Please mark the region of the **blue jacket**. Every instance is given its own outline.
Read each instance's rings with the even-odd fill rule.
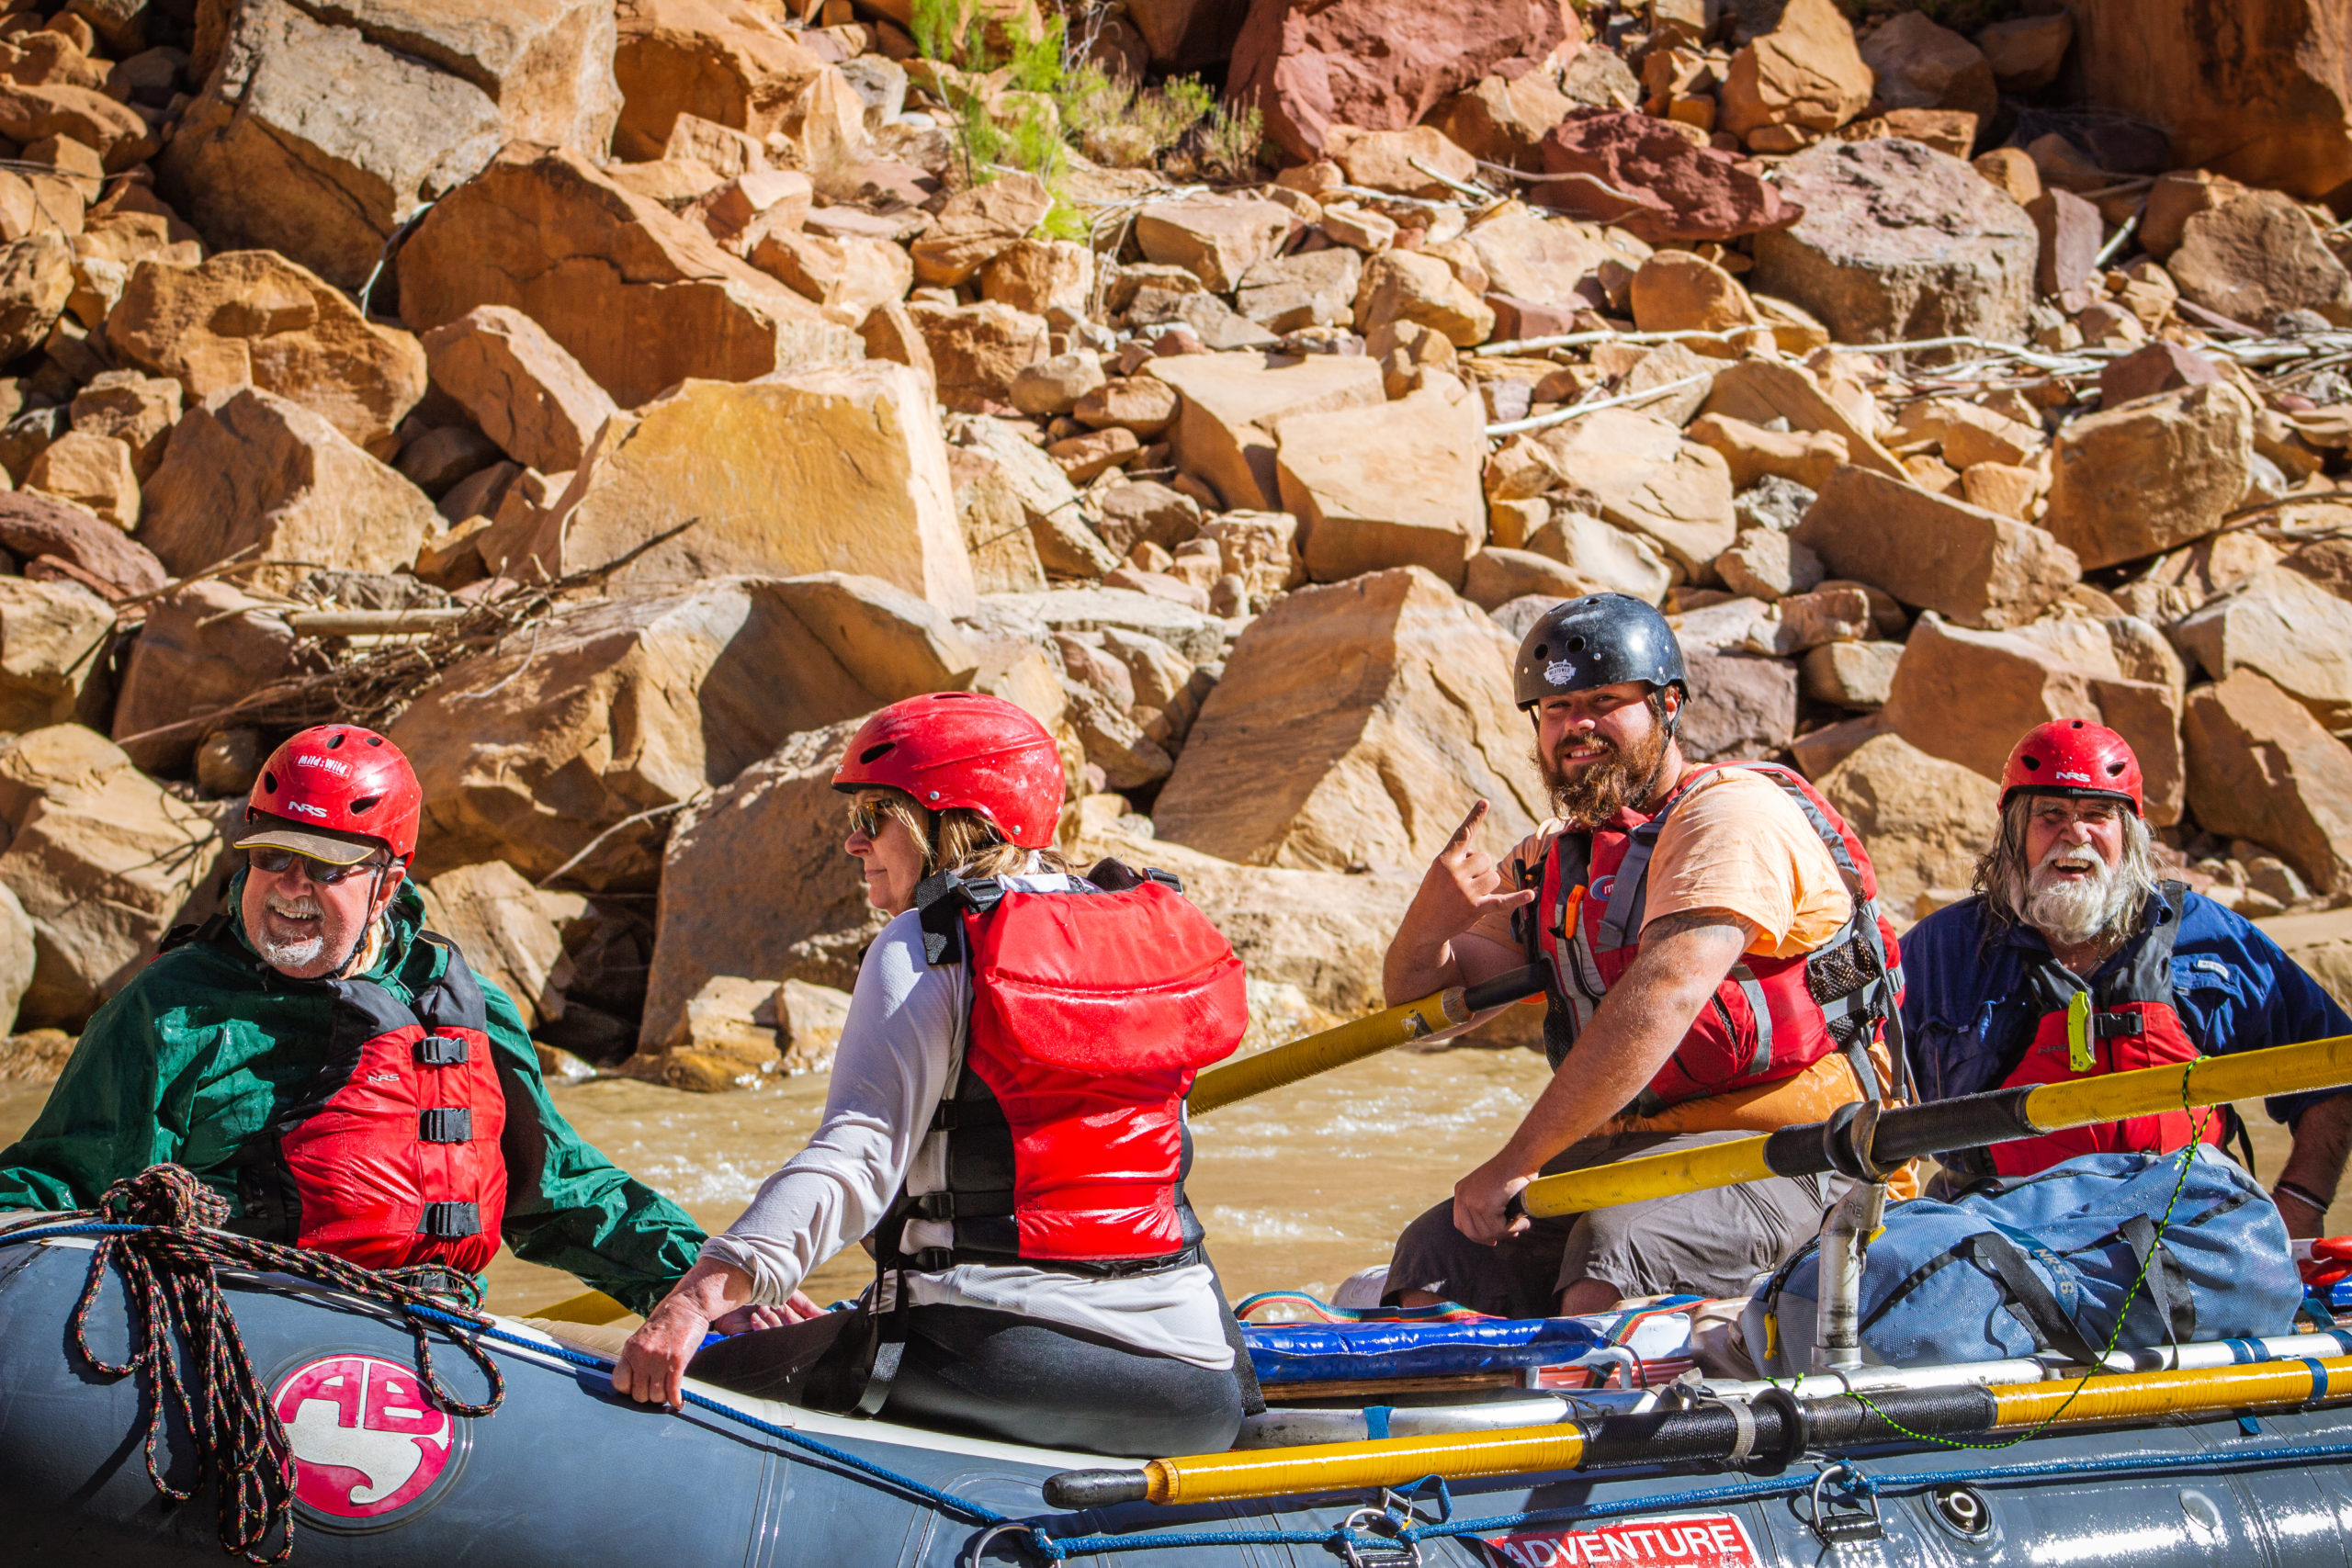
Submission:
[[[1902,1010],[1917,1095],[1931,1100],[1996,1089],[2001,1046],[2023,1022],[2031,1003],[2023,993],[2027,969],[2047,958],[2050,949],[2036,931],[2018,923],[1989,933],[1979,898],[1971,897],[1923,919],[1901,939],[1901,955],[1906,986]],[[2298,964],[2245,918],[2191,891],[2185,898],[2173,959],[2175,1008],[2189,1038],[2209,1055],[2224,1055],[2352,1032],[2352,1019]],[[2326,1093],[2274,1097],[2265,1102],[2273,1121],[2289,1123]],[[2151,900],[2153,919],[2169,920],[2171,912],[2161,897]],[[2097,973],[2103,976],[2124,961],[2134,942],[2114,956]]]

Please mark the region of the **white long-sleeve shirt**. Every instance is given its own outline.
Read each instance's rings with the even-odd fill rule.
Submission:
[[[749,1274],[757,1303],[781,1304],[814,1268],[876,1229],[890,1201],[920,1164],[926,1175],[910,1190],[944,1189],[944,1137],[929,1131],[934,1110],[958,1080],[966,1049],[971,990],[965,965],[928,966],[918,914],[912,910],[891,919],[865,954],[836,1055],[823,1121],[807,1146],[764,1182],[746,1212],[724,1233],[707,1240],[700,1255]],[[1227,1307],[1205,1263],[1131,1278],[1094,1278],[1029,1267],[965,1264],[936,1272],[906,1272],[910,1303],[971,1305],[1013,1313],[1097,1333],[1127,1345],[1215,1371],[1231,1368],[1234,1357],[1222,1325]],[[946,1245],[950,1226],[919,1220],[907,1223],[906,1247]],[[1070,877],[1040,874],[1003,879],[1018,890],[1056,891],[1074,886]]]

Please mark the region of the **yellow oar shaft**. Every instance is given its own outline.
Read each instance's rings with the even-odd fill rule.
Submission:
[[[2183,1094],[2184,1070],[2177,1066],[2147,1068],[2036,1087],[2026,1096],[2025,1115],[2039,1131],[2053,1131],[2197,1106],[2352,1084],[2352,1036],[2338,1037],[2227,1055],[2203,1057],[2186,1067],[2187,1094]]]
[[[1144,1468],[1149,1502],[1184,1504],[1401,1484],[1432,1473],[1450,1479],[1575,1468],[1583,1450],[1583,1433],[1571,1425],[1252,1450],[1148,1461]]]
[[[1728,1458],[1736,1428],[1716,1406],[1589,1419],[1573,1424],[1169,1458],[1148,1461],[1141,1471],[1070,1472],[1047,1483],[1046,1496],[1059,1507],[1091,1506],[1124,1500],[1195,1504],[1372,1488],[1437,1475],[1449,1480]],[[1874,1446],[1911,1436],[1952,1438],[2029,1430],[2053,1420],[2065,1426],[2292,1406],[2352,1395],[2352,1357],[2315,1363],[2298,1359],[2199,1370],[2064,1377],[2033,1383],[1992,1385],[1973,1404],[1952,1402],[1952,1390],[1888,1390],[1804,1401],[1805,1443],[1838,1432],[1829,1446]],[[1755,1420],[1781,1442],[1791,1430],[1781,1411],[1758,1404]]]
[[[2095,1423],[2168,1414],[2298,1404],[2352,1393],[2352,1357],[2318,1361],[2322,1374],[2315,1380],[2310,1364],[2299,1359],[2199,1370],[2177,1370],[1998,1386],[1989,1389],[1998,1412],[1996,1429],[2024,1428],[2055,1418],[2063,1424]]]
[[[1471,1014],[1459,987],[1224,1065],[1199,1075],[1186,1100],[1189,1111],[1195,1116],[1470,1021]]]
[[[1890,1110],[1878,1122],[1871,1153],[1882,1166],[1894,1166],[1917,1156],[1980,1146],[2135,1116],[2253,1098],[2330,1089],[2352,1083],[2352,1035],[2170,1065]],[[1536,1179],[1519,1195],[1526,1213],[1538,1216],[1566,1214],[1747,1181],[1770,1175],[1804,1176],[1835,1171],[1820,1123],[1668,1155],[1645,1156]]]

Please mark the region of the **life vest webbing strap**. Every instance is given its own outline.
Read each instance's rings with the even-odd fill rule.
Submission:
[[[1730,973],[1748,1004],[1755,1025],[1756,1047],[1747,1076],[1758,1076],[1770,1068],[1772,1059],[1773,1026],[1770,1007],[1761,987],[1745,962],[1735,964]]]

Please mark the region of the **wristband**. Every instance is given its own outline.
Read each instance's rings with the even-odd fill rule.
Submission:
[[[2273,1192],[2288,1196],[2324,1215],[2331,1205],[2332,1200],[2322,1197],[2298,1186],[2281,1180],[2274,1184]]]

